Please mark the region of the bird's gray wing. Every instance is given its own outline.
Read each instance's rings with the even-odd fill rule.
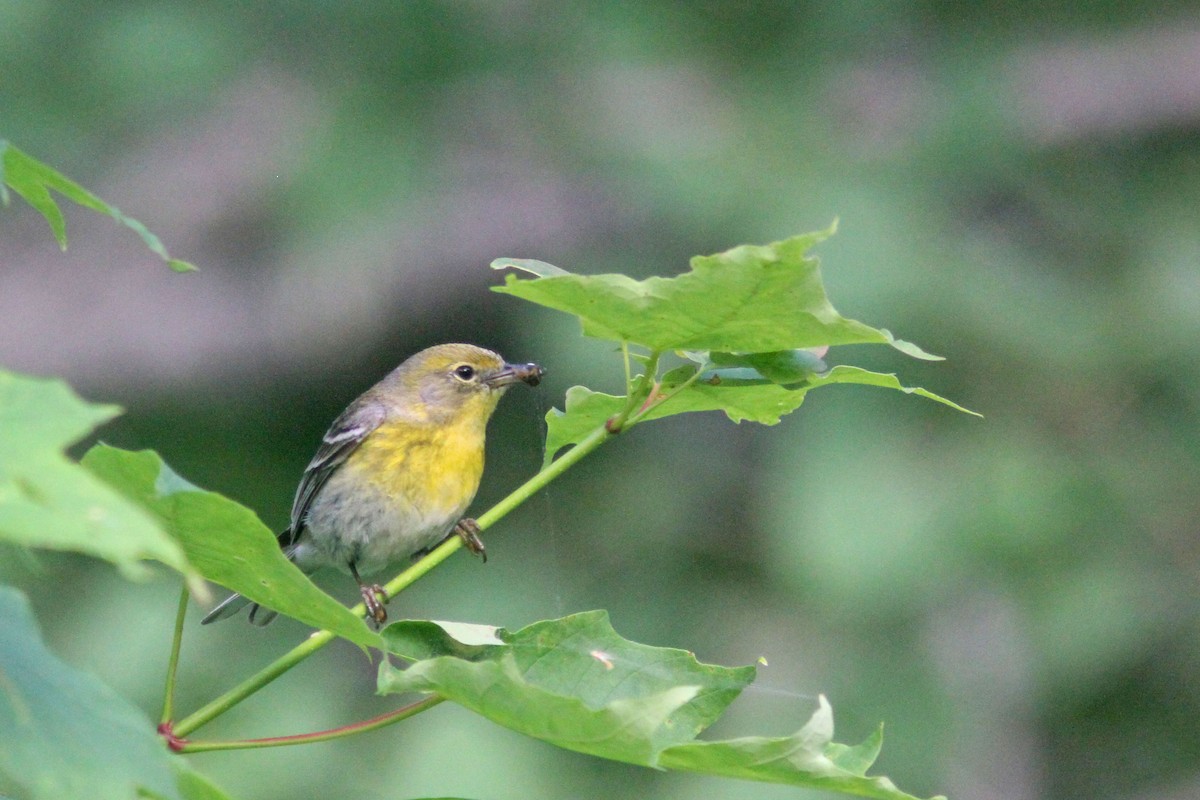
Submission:
[[[289,529],[280,534],[280,545],[286,547],[296,542],[303,528],[305,516],[317,494],[332,474],[385,419],[386,411],[379,403],[361,399],[347,408],[333,423],[324,436],[321,445],[305,470],[297,490],[292,509]]]

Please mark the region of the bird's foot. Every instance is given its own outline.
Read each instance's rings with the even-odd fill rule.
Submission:
[[[360,591],[366,607],[369,618],[373,620],[377,628],[382,626],[387,620],[387,613],[384,606],[389,599],[385,589],[376,583],[369,585],[360,585]]]
[[[469,518],[463,518],[455,525],[454,532],[462,539],[464,544],[472,554],[480,556],[485,564],[487,560],[486,549],[480,537],[481,529],[476,520]]]

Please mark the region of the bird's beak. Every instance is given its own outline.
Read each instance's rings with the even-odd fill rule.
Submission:
[[[488,377],[485,381],[490,388],[495,389],[503,388],[518,382],[523,382],[531,386],[537,386],[545,372],[540,366],[534,363],[526,364],[507,364],[500,370]]]

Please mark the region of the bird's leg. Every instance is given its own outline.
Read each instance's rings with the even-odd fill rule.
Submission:
[[[477,522],[471,518],[464,518],[455,524],[453,532],[461,538],[467,548],[472,554],[480,556],[483,562],[487,561],[485,546],[480,538],[481,530]]]
[[[378,584],[365,584],[359,575],[355,564],[351,562],[349,566],[352,575],[358,584],[369,616],[375,623],[376,627],[381,627],[387,620],[387,614],[384,606],[388,601],[386,590]]]

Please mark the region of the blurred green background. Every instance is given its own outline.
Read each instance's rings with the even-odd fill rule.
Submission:
[[[128,409],[101,437],[117,446],[154,448],[191,481],[248,503],[273,527],[284,526],[295,483],[326,426],[349,400],[417,348],[450,339],[476,342],[550,370],[541,389],[511,392],[493,424],[480,511],[538,468],[541,415],[574,383],[616,390],[621,366],[608,345],[582,339],[572,321],[490,292],[492,257],[536,257],[578,272],[678,273],[691,255],[813,231],[840,217],[840,233],[818,248],[831,298],[843,314],[889,328],[950,360],[926,365],[881,347],[834,350],[829,360],[891,371],[986,414],[983,422],[915,398],[854,386],[824,388],[777,428],[736,426],[717,415],[691,415],[645,426],[605,448],[491,532],[488,566],[459,556],[393,605],[393,614],[517,625],[589,608],[607,608],[623,635],[727,664],[770,662],[715,735],[791,733],[808,717],[820,692],[833,702],[841,741],[859,741],[882,719],[888,731],[878,770],[912,793],[971,799],[1186,798],[1200,796],[1200,469],[1200,68],[1200,5],[1185,2],[495,3],[281,3],[0,0],[0,133],[146,223],[200,273],[172,275],[127,231],[88,213],[69,211],[70,253],[60,254],[39,216],[18,204],[0,214],[0,364],[69,379],[86,397]],[[236,797],[786,798],[797,790],[645,771],[560,752],[445,705],[408,723],[363,737],[306,747],[192,758]],[[75,557],[0,562],[0,576],[30,592],[53,649],[156,712],[178,581],[126,584],[108,567]],[[205,731],[210,736],[268,736],[332,726],[378,713],[373,667],[347,645],[320,655]],[[304,636],[298,624],[200,626],[193,616],[184,643],[181,709],[190,710]],[[333,574],[323,584],[349,600],[354,588]]]

